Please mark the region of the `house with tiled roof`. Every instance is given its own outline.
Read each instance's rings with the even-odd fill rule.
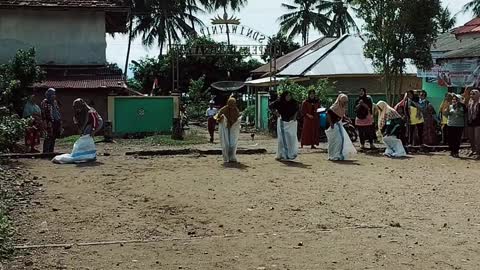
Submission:
[[[45,72],[45,77],[44,81],[35,85],[35,92],[38,92],[38,99],[41,99],[45,90],[51,87],[56,88],[63,116],[65,132],[71,135],[75,130],[72,121],[73,112],[71,108],[74,99],[81,97],[94,106],[104,118],[107,118],[107,101],[108,95],[124,95],[129,93],[121,70],[112,68],[107,64],[106,53],[106,35],[127,31],[127,22],[129,7],[123,0],[0,0],[0,64],[6,62],[14,56],[18,49],[25,49],[34,47],[36,51],[37,62]]]

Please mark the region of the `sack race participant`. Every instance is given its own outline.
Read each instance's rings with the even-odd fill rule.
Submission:
[[[53,158],[52,162],[54,163],[61,164],[82,163],[96,161],[96,149],[94,141],[92,136],[88,135],[84,135],[77,140],[74,145],[71,154],[67,154],[59,155]]]
[[[382,132],[383,136],[382,140],[386,147],[384,155],[390,157],[405,157],[407,154],[402,142],[401,137],[405,132],[405,123],[400,114],[393,108],[383,101],[379,101],[377,104],[377,108],[379,112],[378,121],[378,129]]]
[[[73,103],[73,108],[75,113],[74,118],[74,122],[77,126],[80,132],[80,135],[89,135],[94,136],[103,126],[103,120],[94,108],[90,106],[82,99],[78,97]]]
[[[329,127],[325,132],[327,137],[328,143],[328,159],[332,161],[339,161],[348,160],[352,158],[357,152],[348,134],[343,126],[342,119],[346,116],[346,112],[348,105],[348,97],[344,94],[340,94],[337,98],[336,102],[333,104],[327,112]]]
[[[56,156],[52,161],[59,164],[78,163],[90,162],[96,160],[96,148],[93,137],[103,127],[103,121],[102,119],[95,109],[87,105],[83,99],[79,98],[74,101],[73,108],[75,113],[74,118],[74,123],[78,126],[81,136],[75,143],[71,154],[67,154]]]
[[[219,112],[215,118],[219,123],[219,134],[222,150],[223,159],[225,163],[233,163],[237,162],[236,154],[238,142],[241,126],[241,116],[238,108],[236,104],[236,98],[230,97],[225,107],[221,108]]]
[[[298,121],[297,123],[296,118],[299,108],[298,104],[287,90],[281,94],[280,99],[274,102],[271,107],[278,114],[277,125],[278,146],[276,159],[279,160],[292,161],[296,159],[298,155],[298,139],[297,135]]]

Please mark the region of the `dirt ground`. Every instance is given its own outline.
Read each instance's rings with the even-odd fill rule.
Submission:
[[[126,151],[141,148],[115,144],[100,145],[98,163],[85,165],[56,165],[47,160],[27,160],[21,161],[43,187],[35,196],[36,207],[27,209],[18,222],[17,245],[76,244],[70,247],[42,248],[20,251],[9,269],[269,269],[480,269],[480,166],[478,161],[452,159],[445,153],[418,155],[402,160],[391,160],[381,156],[358,154],[356,162],[334,163],[328,161],[324,150],[302,150],[298,163],[282,163],[274,160],[275,141],[262,138],[253,143],[246,134],[241,141],[241,147],[266,147],[270,153],[266,155],[239,156],[241,163],[236,166],[223,166],[220,156],[193,156],[143,157],[125,156]]]

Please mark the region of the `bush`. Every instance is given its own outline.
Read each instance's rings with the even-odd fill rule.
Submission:
[[[26,128],[29,120],[19,118],[16,114],[10,115],[7,109],[3,107],[4,108],[0,108],[0,151],[1,153],[12,151],[13,147],[16,143],[18,141],[24,137]]]
[[[191,80],[188,93],[188,101],[187,113],[189,118],[193,120],[200,120],[205,119],[205,112],[209,104],[208,105],[210,98],[205,91],[205,76],[201,76],[198,80]]]
[[[279,86],[278,90],[280,94],[285,91],[289,91],[292,95],[295,100],[300,103],[307,98],[309,90],[315,90],[316,94],[319,99],[321,104],[332,104],[332,99],[328,95],[333,92],[333,85],[326,79],[320,79],[317,83],[308,87],[301,85],[289,80],[282,81]]]
[[[255,105],[251,105],[247,107],[246,108],[243,113],[243,117],[246,121],[247,117],[248,117],[250,121],[251,122],[255,122]]]

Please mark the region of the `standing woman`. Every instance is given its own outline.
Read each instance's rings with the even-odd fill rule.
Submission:
[[[436,128],[437,124],[436,113],[434,108],[431,103],[427,99],[427,91],[422,90],[419,95],[419,108],[422,112],[423,120],[424,118],[423,134],[422,143],[428,145],[436,145],[438,141],[437,136]]]
[[[79,98],[74,101],[73,105],[74,113],[74,122],[77,126],[80,132],[81,136],[87,135],[94,136],[103,126],[103,120],[94,108],[89,106],[83,99]]]
[[[449,141],[449,145],[451,152],[451,157],[459,157],[459,151],[463,133],[466,124],[467,110],[466,106],[462,102],[462,97],[459,95],[455,95],[452,100],[452,105],[444,112],[448,117],[448,127]]]
[[[365,147],[365,142],[368,141],[371,149],[375,149],[374,142],[375,134],[375,130],[373,118],[373,104],[372,97],[368,96],[365,88],[361,88],[361,93],[359,97],[356,102],[356,114],[355,125],[359,131],[359,135],[361,144],[361,148],[364,149]]]
[[[379,101],[377,104],[377,108],[379,112],[378,123],[378,127],[383,135],[383,141],[386,147],[385,156],[392,157],[402,157],[406,156],[406,151],[403,144],[402,139],[405,133],[405,123],[402,116],[393,108],[383,101]]]
[[[444,145],[448,145],[448,117],[444,112],[448,110],[448,109],[452,103],[453,96],[451,93],[447,93],[440,107],[440,112],[442,139],[442,144]]]
[[[320,127],[319,116],[317,112],[318,108],[320,108],[320,103],[315,94],[315,90],[310,90],[308,93],[308,98],[303,102],[302,107],[303,123],[303,127],[301,137],[301,147],[303,148],[304,145],[310,145],[312,149],[316,149],[315,146],[319,145],[320,141],[320,133],[319,135]]]
[[[476,89],[470,92],[470,100],[468,106],[468,116],[469,138],[472,147],[472,151],[471,156],[477,155],[477,159],[480,159],[480,91]]]
[[[28,98],[23,111],[23,118],[28,119],[26,118],[31,118],[31,119],[26,129],[25,136],[25,143],[27,150],[31,153],[38,153],[38,150],[36,150],[36,146],[40,145],[40,139],[42,128],[42,123],[41,110],[39,106],[33,102],[34,97],[33,95]]]
[[[279,100],[275,101],[270,107],[274,110],[278,117],[277,124],[278,146],[277,155],[276,159],[281,160],[292,161],[297,158],[298,154],[298,143],[297,130],[298,124],[296,120],[297,115],[299,107],[297,101],[295,101],[289,92],[285,90],[280,96]]]
[[[56,98],[56,90],[50,87],[45,94],[45,98],[41,104],[41,108],[42,118],[46,132],[46,135],[43,146],[43,153],[50,153],[54,152],[56,138],[60,136],[61,130],[61,116],[58,104]]]
[[[220,109],[220,110],[215,118],[219,123],[219,133],[222,150],[223,158],[225,163],[236,163],[237,161],[236,155],[238,140],[240,132],[241,124],[241,115],[237,106],[236,99],[232,97],[230,97],[227,102],[226,106]]]
[[[340,94],[337,98],[335,102],[329,109],[327,112],[327,117],[329,125],[329,129],[325,131],[327,136],[328,144],[328,152],[329,160],[336,161],[348,160],[352,155],[356,154],[356,151],[347,133],[342,124],[342,120],[346,115],[347,110],[348,106],[348,97],[344,94]]]

